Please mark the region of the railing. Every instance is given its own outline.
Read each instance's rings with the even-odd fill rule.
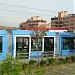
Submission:
[[[60,58],[64,58],[68,56],[69,58],[71,55],[70,51],[69,54],[68,52],[66,56],[64,56],[58,51],[53,51],[41,52],[41,54],[40,56],[38,51],[36,51],[37,55],[35,53],[35,57],[34,55],[32,56],[31,57],[31,53],[18,53],[16,58],[13,58],[17,60],[18,60],[23,63],[23,62],[28,63],[29,63],[29,60],[34,59],[32,60],[37,60],[37,63],[40,64],[40,61],[43,60],[47,60],[49,58],[56,58],[56,59]],[[65,52],[64,51],[64,53],[65,53]]]
[[[17,53],[17,57],[14,59],[30,59],[28,60],[33,59],[37,58],[35,59],[41,59],[45,58],[46,59],[50,57],[54,58],[53,57],[61,56],[60,53],[60,52],[53,51],[41,52],[36,51],[36,55],[31,56],[31,53]],[[41,53],[40,55],[38,54]]]

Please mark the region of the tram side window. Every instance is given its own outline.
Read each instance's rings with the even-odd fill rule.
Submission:
[[[38,44],[38,50],[41,51],[42,49],[42,39],[40,38],[38,39],[38,43],[36,43],[36,37],[32,37],[31,40],[31,50],[33,51],[37,51],[36,48],[36,44]]]
[[[74,49],[74,38],[70,37],[64,37],[63,40],[63,50]]]
[[[0,37],[0,53],[2,53],[2,37]]]
[[[22,50],[27,50],[29,47],[29,41],[27,37],[17,37],[16,45],[17,51],[18,49],[21,53]]]
[[[44,47],[45,51],[54,51],[54,37],[45,37],[44,40],[45,38],[44,43]]]

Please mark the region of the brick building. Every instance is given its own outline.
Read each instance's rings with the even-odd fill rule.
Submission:
[[[58,12],[58,17],[51,18],[51,28],[67,28],[69,32],[70,30],[72,33],[75,29],[75,14],[68,14],[68,12],[66,11],[61,11],[63,12]]]
[[[49,29],[50,24],[48,24],[45,22],[47,21],[42,19],[38,16],[34,16],[28,19],[27,20],[27,21],[22,23],[19,25],[20,29],[22,29],[26,27],[33,28],[47,28],[48,27]]]

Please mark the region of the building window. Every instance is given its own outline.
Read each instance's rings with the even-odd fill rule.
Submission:
[[[74,29],[74,27],[70,27],[70,29]]]
[[[74,49],[74,43],[75,45],[74,41],[75,39],[71,37],[64,37],[63,40],[63,50],[67,50]]]
[[[41,51],[42,49],[42,40],[43,39],[39,38],[37,43],[36,41],[36,37],[32,37],[31,40],[31,50],[33,51],[37,51],[37,47],[38,47],[38,51]]]
[[[74,22],[74,20],[70,20],[70,22]]]
[[[2,37],[0,37],[0,53],[2,53]]]
[[[70,23],[70,25],[74,25],[74,23]]]

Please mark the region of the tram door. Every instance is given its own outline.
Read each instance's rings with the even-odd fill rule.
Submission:
[[[44,40],[44,50],[45,52],[50,51],[54,51],[54,37],[45,37]]]
[[[29,53],[29,38],[27,37],[16,37],[16,56],[19,57],[17,56],[22,57],[26,56],[24,55],[30,55],[25,53]]]

